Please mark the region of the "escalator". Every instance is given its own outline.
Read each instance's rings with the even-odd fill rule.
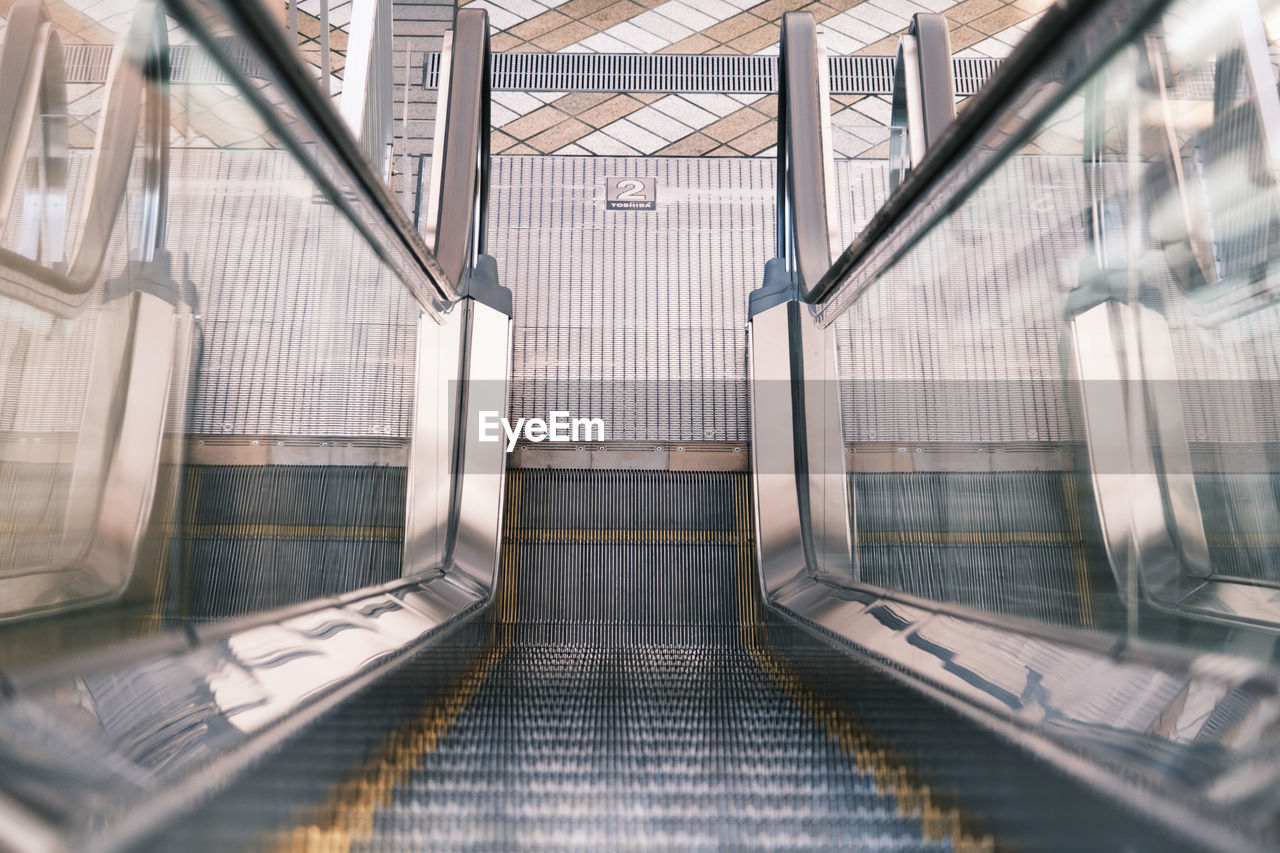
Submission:
[[[946,20],[922,13],[902,36],[889,160],[838,163],[831,154],[827,60],[818,26],[805,12],[784,17],[776,69],[779,138],[774,162],[489,156],[489,19],[482,8],[460,9],[435,65],[440,87],[432,175],[411,219],[401,204],[389,110],[391,3],[368,3],[342,79],[310,61],[267,8],[228,0],[143,2],[124,17],[92,143],[66,146],[56,21],[34,0],[7,15],[0,68],[21,70],[22,98],[0,99],[2,180],[0,238],[0,847],[29,850],[883,849],[887,850],[1272,849],[1280,840],[1280,611],[1276,606],[1272,255],[1280,176],[1280,96],[1268,83],[1266,8],[1243,2],[1207,29],[1200,0],[1058,4],[957,119]],[[485,440],[494,419],[551,416],[600,416],[610,433],[562,442]],[[657,174],[676,191],[651,214],[605,209],[607,179]],[[81,218],[58,219],[60,168],[113,180],[70,197]],[[73,288],[64,255],[86,229],[100,269]],[[55,52],[33,58],[14,33]]]
[[[864,663],[767,616],[752,579],[752,527],[748,481],[745,474],[525,471],[510,473],[500,589],[491,611],[351,701],[154,843],[158,849],[488,849],[499,848],[794,849],[979,850],[1030,846],[1071,848],[1126,839],[1139,848],[1178,849],[1185,842],[1134,819],[1025,758],[988,732],[921,698]]]

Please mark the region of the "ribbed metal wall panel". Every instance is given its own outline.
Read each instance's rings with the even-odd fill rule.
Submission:
[[[411,295],[370,252],[344,217],[328,202],[313,196],[312,186],[285,151],[175,151],[171,187],[170,246],[183,247],[182,270],[195,284],[202,337],[201,359],[189,429],[196,433],[406,438],[413,404],[414,353],[419,310]]]
[[[504,595],[509,604],[494,613],[499,624],[512,626],[521,641],[623,644],[653,642],[682,644],[735,642],[741,615],[741,561],[751,553],[751,531],[746,474],[738,472],[711,472],[519,470],[511,472],[508,487],[514,514],[506,520],[503,548]]]
[[[512,156],[495,158],[491,190],[490,252],[497,258],[503,281],[514,291],[515,315],[511,408],[513,416],[543,417],[554,407],[606,421],[609,440],[742,440],[746,439],[745,336],[747,294],[759,284],[764,259],[773,254],[773,164],[767,161],[676,158],[606,158]],[[651,176],[657,179],[659,200],[656,212],[605,211],[603,201],[607,176]]]
[[[861,473],[848,475],[854,501],[861,580],[928,598],[1064,625],[1093,626],[1115,614],[1097,612],[1100,602],[1114,600],[1114,582],[1102,553],[1088,542],[1075,501],[1085,496],[1081,487],[1063,480],[1077,475],[1060,472],[980,473]]]
[[[184,505],[180,549],[171,586],[177,593],[179,612],[195,618],[224,618],[307,601],[394,580],[401,575],[405,497],[405,469],[396,468],[327,466],[188,466],[184,472]]]

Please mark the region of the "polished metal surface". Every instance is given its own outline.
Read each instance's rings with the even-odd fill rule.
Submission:
[[[1274,733],[1280,716],[1280,681],[1265,667],[1210,654],[1195,659],[1135,645],[1116,647],[1109,639],[1072,632],[1054,632],[1031,623],[943,605],[876,587],[857,585],[838,591],[808,579],[768,598],[778,612],[841,639],[870,659],[883,662],[964,712],[1020,739],[1023,746],[1108,795],[1177,828],[1196,844],[1221,849],[1259,848],[1263,844],[1238,833],[1247,826],[1242,815],[1257,808],[1256,791],[1275,782],[1275,767],[1258,775],[1254,758],[1275,753]],[[1243,774],[1253,776],[1249,785],[1232,790],[1220,781]],[[1275,820],[1273,814],[1252,816],[1260,826]],[[1140,696],[1129,695],[1127,686],[1144,685]]]
[[[765,591],[773,595],[805,575],[839,583],[854,581],[858,575],[850,521],[850,496],[844,474],[845,454],[835,354],[835,334],[814,324],[802,302],[790,300],[755,314],[751,319],[748,344],[750,375],[753,485],[758,508],[758,554]]]
[[[812,14],[795,12],[783,16],[779,63],[777,210],[777,255],[795,280],[799,297],[807,300],[818,279],[825,273],[838,249],[830,126],[828,77],[820,72],[826,64],[820,37]]]
[[[6,29],[4,62],[24,84],[12,94],[23,93],[7,113],[0,113],[0,137],[5,140],[4,159],[0,163],[0,208],[10,211],[21,168],[46,179],[29,188],[22,247],[27,254],[0,247],[0,294],[58,316],[73,316],[83,311],[99,276],[125,196],[144,99],[149,107],[143,123],[148,145],[145,169],[167,157],[168,138],[155,127],[167,127],[167,110],[155,103],[167,97],[163,92],[166,68],[152,58],[167,55],[168,44],[154,3],[141,3],[132,11],[131,24],[115,51],[86,182],[87,186],[69,252],[65,231],[67,218],[64,170],[66,157],[66,97],[60,43],[43,5],[33,1],[20,6],[13,26]],[[143,227],[142,246],[130,247],[145,253],[155,244],[155,223],[164,210],[153,203]],[[40,155],[29,166],[25,161],[26,148],[38,124],[41,143]],[[162,194],[163,184],[152,184],[147,190]]]
[[[1273,306],[1222,326],[1189,303],[1170,269],[1180,259],[1148,227],[1177,212],[1176,186],[1154,182],[1170,155],[1196,160],[1193,101],[1151,69],[1150,40],[1163,40],[1179,76],[1227,63],[1242,39],[1232,11],[1186,1],[1167,5],[1056,6],[880,212],[819,284],[815,329],[835,323],[853,369],[840,376],[858,440],[899,441],[900,452],[935,451],[965,434],[1078,450],[1079,474],[925,474],[913,464],[888,465],[874,479],[853,467],[855,541],[860,581],[834,583],[769,560],[771,494],[757,487],[761,586],[776,612],[855,650],[1096,789],[1174,828],[1195,844],[1222,849],[1270,846],[1277,815],[1274,769],[1261,769],[1277,753],[1276,586],[1272,573],[1273,468],[1251,442],[1271,442]],[[1226,242],[1257,258],[1273,253],[1270,169],[1236,151],[1249,173],[1218,170],[1206,183],[1208,204],[1217,203]],[[1036,508],[1053,514],[1051,524],[1001,504],[1035,492]],[[801,540],[813,522],[782,504],[791,541]],[[1257,482],[1240,482],[1245,456],[1259,462]],[[1256,132],[1240,149],[1260,156],[1265,145]],[[1249,567],[1247,578],[1214,571],[1225,564]],[[1256,403],[1235,400],[1245,386],[1257,389]],[[1226,558],[1232,548],[1257,558]]]
[[[1088,439],[1089,463],[1103,536],[1122,596],[1146,601],[1180,615],[1277,629],[1275,584],[1241,579],[1216,580],[1180,400],[1177,396],[1176,360],[1165,317],[1142,305],[1107,301],[1072,319],[1071,342]]]
[[[85,378],[88,415],[79,446],[65,436],[66,392],[4,401],[3,465],[85,455],[90,489],[110,484],[112,549],[149,514],[151,564],[167,569],[139,591],[136,642],[94,650],[92,630],[61,653],[14,653],[49,636],[0,631],[1,843],[73,848],[309,847],[772,847],[990,850],[996,848],[1251,849],[1277,840],[1280,692],[1273,635],[1249,628],[1275,610],[1275,412],[1266,383],[1230,379],[1274,355],[1274,315],[1262,310],[1199,326],[1157,250],[1145,257],[1143,286],[1070,293],[1090,276],[1076,250],[1107,260],[1144,250],[1141,150],[1069,151],[1076,113],[1032,141],[979,209],[932,209],[949,226],[891,287],[871,288],[834,324],[796,298],[838,222],[848,236],[868,226],[889,188],[885,164],[831,164],[822,73],[786,104],[814,107],[787,131],[783,159],[817,153],[772,184],[765,164],[598,158],[502,158],[494,170],[494,221],[487,222],[486,13],[464,8],[449,46],[428,248],[440,251],[456,299],[415,302],[386,256],[366,240],[399,214],[363,219],[341,181],[365,182],[373,166],[310,181],[288,151],[327,115],[278,56],[240,107],[274,105],[253,145],[182,152],[143,179],[138,212],[167,197],[169,216],[146,214],[144,248],[182,247],[171,277],[193,310],[166,338],[154,266],[125,265],[91,331],[71,326],[62,358],[68,383],[93,375],[81,348],[126,352],[108,325],[110,311],[132,311],[138,336],[126,380],[163,382],[164,347],[173,391],[154,398]],[[568,402],[583,414],[609,414],[610,439],[557,450],[520,446],[518,464],[554,467],[554,452],[598,469],[618,458],[668,470],[508,470],[502,442],[478,442],[480,412],[544,415]],[[1123,499],[1096,498],[1071,465],[1104,445],[1119,430]],[[29,385],[28,361],[65,328],[21,311],[0,352]],[[657,210],[606,211],[606,178],[657,178]],[[1105,552],[1109,538],[1126,548],[1123,586],[1177,595],[1178,608],[1125,607]],[[256,11],[176,0],[215,23],[254,33]],[[752,458],[753,473],[674,471],[693,455]],[[191,382],[192,423],[155,422]],[[776,232],[779,246],[748,322],[747,297]],[[304,155],[308,167],[353,156],[342,134],[335,150]],[[1121,389],[1072,407],[1096,375]],[[1236,614],[1233,624],[1183,617],[1190,611]],[[1074,321],[1076,352],[1059,355],[1057,342]],[[1136,46],[1116,79],[1138,80]],[[119,409],[128,432],[116,437],[104,409]],[[1152,624],[1181,647],[1146,642]],[[65,637],[92,623],[54,620]],[[812,26],[789,16],[788,42]],[[811,39],[805,64],[825,70]],[[1239,238],[1240,257],[1268,253]]]
[[[487,254],[490,167],[488,145],[489,38],[487,12],[466,9],[456,16],[454,32],[446,39],[443,98],[439,101],[433,183],[428,208],[428,238],[450,274],[463,284],[465,295],[438,330],[422,330],[414,429],[415,446],[410,461],[404,564],[406,575],[439,565],[452,576],[484,592],[494,589],[497,570],[507,454],[504,441],[482,441],[483,422],[506,417],[511,367],[512,308],[510,291],[499,283],[496,262]]]
[[[26,194],[4,243],[16,270],[32,264],[64,278],[59,247],[70,244],[68,276],[97,254],[75,306],[39,304],[25,292],[3,302],[2,438],[4,620],[46,616],[29,636],[54,638],[56,649],[93,645],[98,625],[117,613],[123,629],[110,637],[134,636],[364,588],[398,559],[347,568],[324,564],[328,560],[358,551],[359,539],[400,540],[400,520],[369,535],[356,524],[292,524],[253,516],[272,476],[230,475],[241,487],[242,513],[199,494],[217,479],[183,467],[189,435],[257,435],[281,448],[282,437],[403,450],[408,434],[417,323],[445,302],[416,303],[405,282],[424,292],[436,261],[423,247],[417,278],[387,260],[422,247],[417,235],[398,247],[382,226],[404,222],[403,212],[389,204],[352,223],[353,205],[379,205],[386,188],[357,190],[367,177],[365,161],[350,156],[350,140],[272,29],[247,28],[231,41],[222,37],[231,23],[209,7],[187,28],[172,24],[152,3],[142,3],[106,23],[123,30],[102,104],[87,98],[76,104],[77,143],[63,151],[63,70],[18,55],[19,39],[31,29],[35,52],[62,58],[49,17],[38,7],[22,7],[5,28],[7,64],[30,69],[10,119],[22,124],[4,154],[6,164],[35,151],[14,188]],[[168,38],[223,60],[227,86],[172,81]],[[63,234],[50,211],[64,200],[86,212]],[[481,599],[492,586],[492,567],[468,583]],[[222,521],[204,526],[196,515],[214,505]],[[7,649],[29,645],[16,631],[5,634]],[[323,144],[302,153],[297,147],[308,132]],[[83,618],[49,613],[95,605]],[[329,157],[336,172],[319,176],[316,160]],[[224,462],[254,464],[263,456],[251,452]],[[298,583],[288,579],[289,568],[316,574]],[[481,235],[485,220],[467,215]],[[483,191],[470,208],[484,210]],[[318,493],[315,510],[330,509]]]
[[[464,338],[464,373],[460,381],[462,404],[459,421],[460,435],[455,439],[458,455],[454,461],[454,503],[448,556],[450,571],[484,589],[495,589],[499,556],[507,453],[502,441],[481,441],[482,420],[488,416],[506,417],[509,390],[511,319],[509,315],[470,297],[464,303],[467,326]]]
[[[895,151],[891,158],[903,157],[914,168],[955,119],[956,87],[952,62],[949,23],[944,16],[915,13],[906,33],[900,37],[892,96],[891,125],[902,129],[905,133],[892,139],[896,147],[906,146],[909,152]]]
[[[1163,165],[1171,199],[1151,230],[1170,260],[1171,269],[1200,324],[1225,323],[1271,305],[1278,298],[1272,276],[1264,272],[1275,228],[1280,220],[1280,186],[1276,177],[1280,162],[1280,95],[1273,84],[1274,72],[1263,8],[1253,3],[1237,3],[1224,10],[1218,34],[1218,54],[1212,64],[1212,122],[1193,129],[1188,141],[1188,123],[1179,108],[1191,93],[1179,70],[1182,64],[1159,39],[1148,37],[1147,60],[1161,105],[1167,152]],[[1240,171],[1248,172],[1249,180],[1239,180]]]
[[[413,395],[414,402],[413,421],[408,462],[408,479],[403,566],[405,576],[412,576],[444,565],[447,560],[457,465],[457,449],[460,439],[461,386],[459,382],[464,364],[464,344],[468,312],[465,303],[455,307],[441,324],[423,317],[419,327],[418,362]]]
[[[764,591],[772,596],[803,578],[818,577],[840,583],[857,579],[844,458],[845,448],[834,330],[816,326],[805,300],[816,278],[831,262],[837,225],[834,171],[831,155],[828,97],[814,70],[825,64],[815,21],[809,13],[787,13],[782,28],[776,199],[777,256],[765,265],[763,286],[750,295],[748,350],[753,454],[753,480],[760,534],[757,552]]]
[[[1114,0],[1103,7],[1083,2],[1051,7],[1036,28],[1022,41],[964,113],[956,127],[873,218],[814,287],[814,299],[821,303],[817,315],[824,326],[833,323],[857,298],[964,200],[1000,162],[1038,130],[1074,89],[1068,83],[1080,81],[1126,43],[1123,22],[1139,21],[1164,5],[1164,0]]]
[[[66,98],[59,39],[43,5],[22,3],[11,16],[0,64],[17,63],[10,71],[23,71],[20,103],[8,104],[4,186],[0,186],[0,206],[9,211],[18,185],[9,167],[20,164],[27,172],[18,254],[0,248],[0,267],[35,285],[30,289],[3,289],[4,295],[65,318],[84,309],[110,244],[132,165],[133,145],[141,124],[144,140],[138,232],[129,243],[133,262],[109,286],[99,309],[81,325],[96,336],[84,367],[83,423],[76,443],[52,461],[27,468],[30,486],[39,491],[42,479],[67,483],[56,499],[64,516],[46,532],[40,523],[0,574],[0,620],[22,619],[121,598],[130,586],[155,582],[153,577],[134,577],[158,486],[163,436],[181,426],[184,414],[170,389],[176,383],[179,399],[185,398],[192,337],[192,315],[170,273],[170,256],[165,250],[169,148],[169,114],[165,90],[168,68],[157,56],[167,56],[168,41],[154,4],[144,3],[135,8],[103,101],[100,129],[89,165],[75,251],[66,260]],[[17,394],[5,388],[3,397],[24,400],[26,353],[17,353],[7,370],[19,378]],[[35,358],[31,378],[55,379],[58,371],[56,354],[49,364]],[[40,141],[30,162],[20,162],[34,133]],[[30,544],[43,542],[42,553],[29,552]]]
[[[427,231],[434,240],[432,248],[449,277],[463,286],[464,280],[486,248],[489,181],[489,81],[486,72],[489,64],[488,19],[485,10],[462,10],[457,17],[450,44],[445,97],[439,102],[436,138],[441,140],[432,163],[433,181],[427,207]]]
[[[0,744],[8,794],[25,805],[6,799],[7,807],[27,812],[27,820],[55,828],[58,849],[115,849],[138,838],[318,715],[471,613],[484,600],[472,587],[439,578],[370,590],[338,600],[321,601],[291,613],[198,628],[165,644],[137,646],[132,660],[97,662],[86,656],[71,670],[9,674],[10,693],[0,705],[0,730],[22,734],[21,742],[7,736]],[[59,780],[53,788],[41,782],[49,778]]]
[[[763,589],[767,594],[784,589],[804,578],[810,570],[804,545],[805,530],[801,507],[799,459],[796,449],[798,420],[792,386],[794,379],[790,348],[792,343],[790,303],[785,302],[753,316],[748,329],[748,362],[750,374],[751,435],[757,559]]]

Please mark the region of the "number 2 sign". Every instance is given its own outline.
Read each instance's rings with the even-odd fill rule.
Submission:
[[[651,177],[637,178],[606,178],[606,210],[656,210],[656,179]]]

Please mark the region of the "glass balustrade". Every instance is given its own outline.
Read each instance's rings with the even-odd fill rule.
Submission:
[[[0,450],[0,662],[31,661],[61,649],[147,634],[179,621],[224,618],[332,595],[399,578],[416,351],[424,308],[405,285],[405,271],[351,211],[351,194],[319,173],[297,128],[270,110],[273,84],[250,63],[226,69],[163,7],[147,2],[121,4],[63,3],[55,20],[40,2],[21,0],[3,18],[0,106]]]
[[[1276,5],[1183,0],[1170,5],[1113,56],[1073,78],[1062,77],[1039,91],[1045,117],[1021,135],[979,141],[1007,146],[986,172],[891,262],[864,277],[856,299],[836,321],[858,581],[1008,617],[1157,639],[1271,658],[1280,624],[1280,315],[1275,259],[1280,256],[1280,100],[1276,83]]]

